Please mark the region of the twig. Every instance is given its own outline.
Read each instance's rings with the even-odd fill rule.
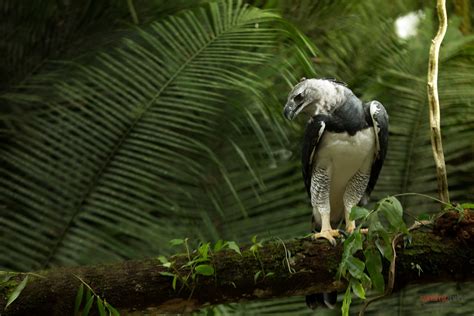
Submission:
[[[445,0],[437,0],[437,8],[439,23],[438,31],[435,37],[432,41],[429,54],[428,76],[428,80],[427,84],[430,118],[431,139],[433,154],[436,166],[438,184],[438,188],[440,199],[445,203],[449,202],[449,197],[446,168],[442,144],[440,125],[440,109],[438,91],[438,74],[439,50],[447,29],[447,17]]]

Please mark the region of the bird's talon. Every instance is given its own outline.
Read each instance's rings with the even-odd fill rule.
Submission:
[[[326,239],[334,246],[336,245],[336,241],[334,237],[340,237],[340,234],[338,230],[329,230],[325,231],[321,231],[320,233],[317,233],[313,234],[312,239],[314,240],[322,238]]]

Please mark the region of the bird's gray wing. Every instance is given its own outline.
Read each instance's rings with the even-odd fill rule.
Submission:
[[[373,125],[374,129],[375,136],[376,142],[376,148],[374,160],[372,165],[370,177],[365,194],[368,197],[374,188],[379,176],[386,155],[388,143],[388,134],[389,118],[387,113],[384,107],[380,102],[376,101],[371,101],[368,105],[368,111],[370,114],[370,118],[369,125]]]
[[[303,177],[306,189],[309,197],[311,197],[310,189],[313,166],[316,155],[318,144],[324,132],[325,128],[325,115],[318,115],[311,118],[306,127],[306,128],[303,140],[302,153],[302,169]]]

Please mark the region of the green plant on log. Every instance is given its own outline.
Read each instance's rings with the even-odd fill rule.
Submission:
[[[346,279],[349,283],[343,299],[342,311],[343,315],[348,315],[353,293],[358,297],[365,300],[367,290],[373,288],[376,292],[388,294],[392,291],[393,285],[394,262],[396,257],[395,249],[395,245],[399,237],[409,234],[407,227],[403,220],[403,210],[399,201],[394,197],[387,197],[378,202],[375,209],[371,211],[361,207],[352,207],[350,219],[360,221],[354,232],[343,243],[344,248],[341,262],[338,270],[337,277]],[[383,257],[391,263],[388,286],[386,287],[384,278],[382,273],[383,265]],[[371,300],[368,300],[363,309],[364,311]],[[367,227],[368,231],[365,234],[362,227]],[[360,251],[362,251],[363,256],[355,255]]]
[[[0,292],[2,295],[6,295],[7,301],[5,306],[5,310],[17,299],[25,287],[28,282],[29,278],[27,274],[20,283],[16,282],[12,280],[11,281],[12,277],[20,275],[21,273],[2,271],[0,271]]]
[[[364,208],[356,206],[352,208],[350,218],[360,221],[354,232],[344,242],[342,259],[338,269],[337,277],[347,279],[348,285],[343,300],[342,315],[349,315],[349,310],[353,294],[366,301],[361,310],[360,315],[364,315],[365,310],[371,302],[388,295],[392,292],[394,283],[396,254],[395,246],[404,235],[408,244],[411,240],[410,231],[424,222],[434,222],[435,218],[431,217],[424,221],[423,216],[415,218],[416,224],[408,229],[403,219],[403,209],[396,196],[416,195],[425,198],[432,199],[444,205],[443,212],[456,211],[459,215],[459,221],[463,220],[466,210],[474,209],[474,203],[447,203],[427,195],[416,193],[404,193],[384,198],[378,202],[374,210],[370,211]],[[382,273],[383,267],[383,258],[389,261],[390,265],[387,286]],[[367,289],[372,289],[381,294],[366,300],[366,293]],[[413,261],[410,268],[417,270],[419,275],[423,272],[422,267]],[[356,255],[360,250],[364,256]]]
[[[172,277],[172,287],[175,291],[177,287],[177,281],[181,282],[182,286],[180,290],[185,286],[191,291],[191,295],[194,290],[198,275],[205,276],[216,276],[216,270],[213,264],[212,259],[213,254],[223,250],[227,248],[234,251],[240,255],[242,255],[239,247],[235,241],[227,241],[219,240],[212,246],[211,242],[204,243],[200,243],[197,249],[191,252],[188,242],[188,238],[184,239],[174,239],[169,242],[173,246],[183,246],[186,252],[185,254],[188,259],[186,263],[178,267],[175,260],[177,256],[174,256],[169,259],[164,256],[159,256],[158,259],[163,267],[167,268],[169,270],[160,272],[161,275]]]
[[[8,271],[0,271],[0,295],[4,295],[6,298],[6,304],[4,310],[6,310],[20,295],[30,280],[28,276],[33,276],[37,277],[44,278],[43,276],[33,273],[24,273]],[[21,277],[24,276],[22,281],[16,280]]]
[[[251,238],[252,244],[249,249],[254,257],[258,262],[260,266],[260,270],[257,271],[254,275],[254,281],[256,284],[259,278],[259,277],[263,276],[263,278],[265,278],[273,275],[275,273],[271,272],[266,273],[262,262],[259,253],[259,249],[263,247],[263,242],[257,240],[257,235],[255,235]]]
[[[74,309],[74,316],[88,316],[94,303],[96,300],[98,312],[100,316],[120,316],[120,313],[109,303],[104,299],[99,296],[81,277],[74,276],[82,282],[78,289],[75,300]],[[84,296],[84,286],[87,288],[86,292]]]

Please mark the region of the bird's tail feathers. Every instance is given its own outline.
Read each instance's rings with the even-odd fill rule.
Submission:
[[[319,293],[308,295],[306,297],[306,303],[309,308],[314,310],[315,309],[319,307],[334,309],[335,309],[337,300],[337,293],[335,290],[334,292],[326,293]]]

